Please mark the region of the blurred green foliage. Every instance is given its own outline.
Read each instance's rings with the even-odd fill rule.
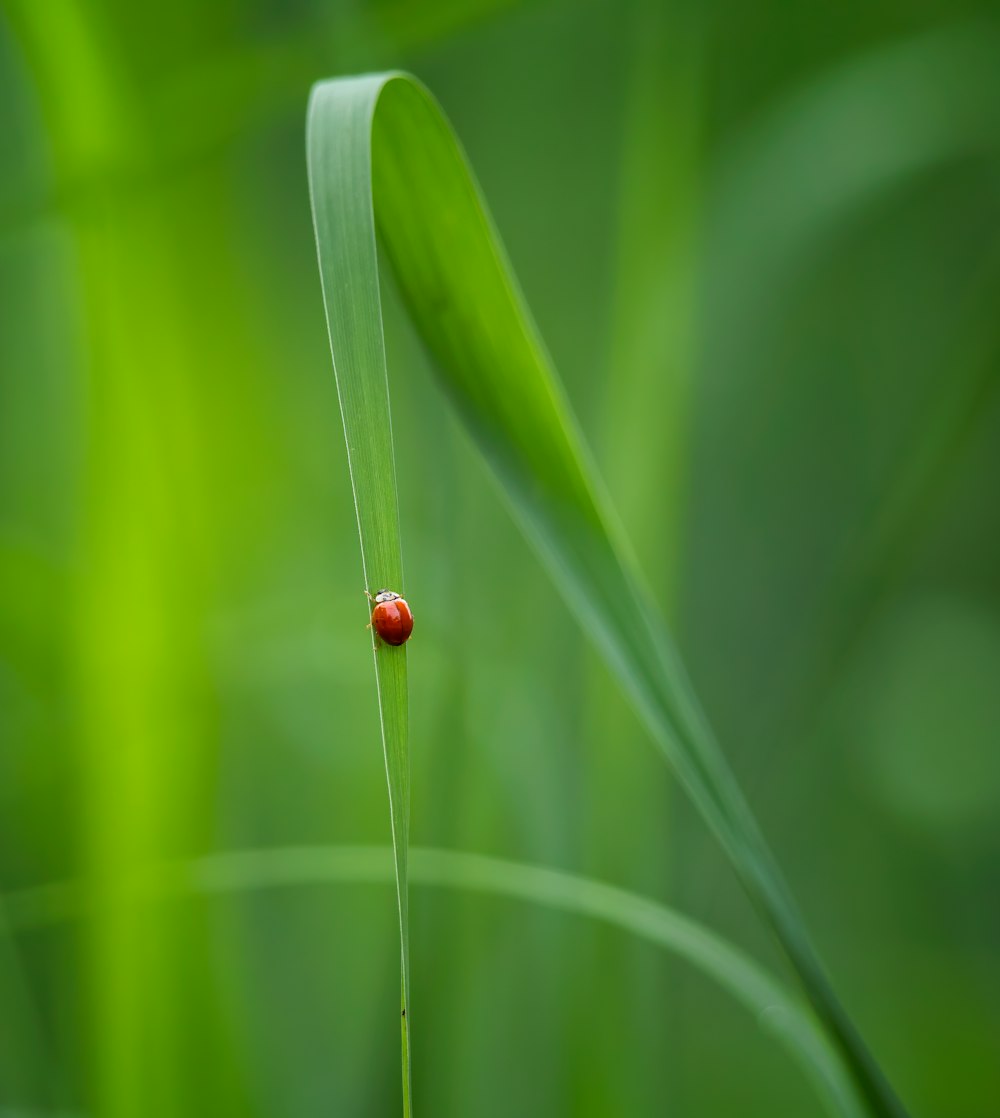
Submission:
[[[49,880],[83,879],[93,918],[0,937],[0,1109],[5,1115],[398,1114],[398,949],[392,891],[384,885],[311,886],[287,892],[140,905],[126,884],[152,862],[235,848],[388,841],[388,823],[352,508],[316,277],[303,156],[304,99],[316,77],[405,65],[434,88],[467,147],[531,305],[708,710],[798,894],[843,996],[912,1112],[987,1117],[1000,1096],[1000,836],[1000,529],[995,494],[1000,461],[1000,33],[988,4],[852,2],[829,10],[773,4],[513,3],[179,3],[153,14],[121,0],[2,0],[0,27],[0,886],[7,895]],[[420,607],[410,663],[414,841],[557,865],[678,903],[776,966],[775,952],[725,866],[525,547],[426,374],[392,378],[407,593]],[[818,1107],[797,1072],[745,1014],[688,969],[612,931],[496,899],[415,891],[411,904],[417,1113],[438,1115],[815,1114]],[[401,314],[387,317],[390,370],[426,364]],[[470,638],[469,616],[486,608],[490,634]]]

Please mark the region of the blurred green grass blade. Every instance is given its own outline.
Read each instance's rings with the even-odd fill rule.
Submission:
[[[53,1103],[55,1067],[48,1050],[48,1044],[37,1000],[19,943],[13,936],[16,913],[11,919],[6,897],[0,896],[0,1039],[0,1080],[5,1090],[25,1105],[48,1106]]]
[[[843,1118],[862,1118],[864,1112],[845,1066],[809,1009],[767,970],[707,928],[660,903],[595,880],[557,870],[453,850],[413,848],[408,868],[412,883],[502,896],[606,923],[679,956],[728,991],[754,1015],[761,1026],[783,1044],[809,1077],[830,1113]],[[232,851],[154,867],[134,883],[143,897],[198,893],[213,895],[321,884],[391,882],[396,875],[391,851],[388,847],[333,846],[327,847],[293,847]],[[58,882],[8,896],[14,928],[24,931],[87,915],[86,897],[76,882]]]
[[[759,371],[774,365],[776,348],[784,347],[790,308],[804,282],[811,283],[832,245],[847,242],[868,224],[890,198],[896,208],[957,166],[975,167],[995,160],[1000,141],[1000,38],[994,25],[959,22],[853,53],[778,99],[719,149],[707,180],[704,321],[727,323],[726,330],[704,330],[706,379],[744,378],[760,398]],[[899,447],[897,465],[874,481],[882,494],[848,542],[814,607],[804,602],[797,612],[800,644],[789,684],[774,686],[745,728],[750,742],[767,735],[794,742],[842,674],[844,660],[879,612],[877,607],[940,501],[942,481],[978,427],[975,418],[989,416],[988,396],[995,382],[996,266],[987,255],[968,292],[956,293],[954,340],[941,355],[936,394],[923,403],[926,413]],[[937,320],[947,322],[951,307],[944,301],[935,308]],[[776,182],[781,184],[782,206],[772,205]]]
[[[516,518],[570,605],[619,679],[694,802],[726,851],[749,894],[775,930],[833,1044],[839,1048],[872,1115],[898,1116],[905,1113],[834,995],[799,913],[704,717],[662,621],[636,571],[635,563],[610,508],[457,140],[431,95],[411,77],[388,74],[335,80],[314,86],[308,114],[309,173],[332,349],[341,392],[364,550],[387,568],[397,544],[376,244],[376,225],[411,315],[436,363],[444,387],[489,463]]]
[[[755,1016],[759,1024],[785,1047],[807,1075],[831,1114],[851,1118],[860,1118],[865,1112],[838,1052],[831,1045],[812,1013],[763,967],[705,927],[662,904],[607,884],[567,872],[459,851],[413,847],[409,866],[410,880],[417,884],[483,892],[512,898],[604,922],[674,953],[718,983]],[[386,848],[328,847],[235,852],[206,857],[189,864],[186,885],[210,893],[345,880],[352,881],[391,880],[393,870]]]
[[[604,429],[599,445],[604,471],[618,511],[644,564],[656,564],[656,589],[669,617],[675,604],[688,451],[693,371],[696,363],[695,304],[704,168],[705,13],[699,8],[666,6],[658,0],[639,0],[631,14],[628,106],[622,123],[617,238]],[[656,506],[657,517],[647,515]]]
[[[360,539],[364,585],[372,595],[383,587],[404,593],[395,471],[374,231],[372,224],[370,194],[354,188],[352,168],[336,159],[340,149],[369,153],[369,118],[364,102],[345,97],[337,114],[337,130],[315,129],[315,101],[310,104],[309,174],[322,284]],[[407,896],[407,856],[409,820],[408,702],[405,646],[391,647],[376,639],[372,637],[395,862],[401,950],[401,1020],[404,1116],[411,1113],[408,901]]]

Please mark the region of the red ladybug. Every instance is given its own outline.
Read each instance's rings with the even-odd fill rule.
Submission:
[[[404,644],[410,637],[413,627],[413,615],[406,601],[399,594],[384,588],[378,592],[374,598],[368,595],[374,606],[371,617],[371,624],[380,638],[389,645],[398,646]]]

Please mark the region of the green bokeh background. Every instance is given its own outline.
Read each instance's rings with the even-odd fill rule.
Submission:
[[[322,310],[305,179],[304,109],[310,83],[333,74],[406,67],[431,86],[462,138],[584,430],[712,720],[802,904],[843,998],[913,1113],[990,1118],[1000,1099],[1000,33],[992,3],[666,4],[602,0],[177,3],[155,12],[122,0],[0,0],[0,891],[0,1113],[4,1118],[393,1115],[399,1112],[398,947],[393,891],[386,885],[337,885],[144,903],[125,887],[158,862],[237,848],[388,842],[389,824],[354,517]],[[782,963],[723,860],[510,522],[501,499],[436,389],[390,285],[387,329],[406,579],[418,626],[411,648],[412,841],[548,864],[615,882],[698,915],[778,969]],[[418,1115],[813,1115],[820,1111],[800,1074],[742,1009],[688,968],[611,930],[511,902],[415,888],[411,903],[415,1103]],[[82,880],[90,917],[18,928],[18,896],[40,883]]]

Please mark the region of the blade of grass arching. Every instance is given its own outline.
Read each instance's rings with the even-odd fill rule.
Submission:
[[[448,123],[427,90],[406,75],[390,74],[335,80],[314,86],[308,114],[309,175],[334,360],[341,379],[350,378],[353,393],[385,417],[376,437],[389,437],[375,235],[376,223],[413,320],[436,362],[442,383],[495,475],[515,517],[579,619],[615,673],[702,816],[715,833],[754,902],[772,926],[832,1042],[838,1046],[872,1115],[900,1116],[904,1111],[834,994],[789,891],[701,711],[681,663],[612,514],[462,152]],[[378,442],[385,463],[391,464],[391,446]],[[378,486],[368,485],[376,498],[386,496]]]
[[[864,1112],[842,1059],[818,1025],[813,1013],[767,970],[707,928],[657,902],[595,880],[552,869],[458,851],[415,847],[410,851],[409,874],[412,883],[503,896],[599,921],[674,953],[717,983],[754,1014],[761,1026],[783,1044],[809,1078],[829,1112],[840,1118],[863,1118]],[[325,847],[284,847],[226,852],[152,867],[134,882],[143,897],[186,895],[192,892],[213,895],[316,884],[395,881],[395,865],[390,847]],[[13,924],[22,932],[86,915],[86,892],[73,882],[57,882],[8,896]]]
[[[363,105],[355,104],[356,111],[341,116],[335,137],[309,130],[310,186],[325,306],[359,532],[364,586],[372,594],[385,587],[403,593],[402,563],[394,460],[374,232],[369,195],[357,191],[330,154],[330,139],[367,152],[370,123]],[[392,647],[379,641],[373,632],[372,639],[395,864],[401,955],[401,1032],[404,1117],[411,1113],[411,1088],[407,866],[409,810],[408,702],[405,646]]]
[[[809,1010],[765,969],[708,929],[657,902],[594,880],[544,867],[532,866],[465,852],[414,847],[410,855],[410,880],[416,884],[477,891],[514,898],[607,923],[676,954],[718,983],[755,1015],[762,1027],[783,1045],[805,1072],[831,1114],[853,1118],[864,1115],[846,1067]],[[210,893],[333,880],[391,880],[393,871],[386,848],[299,848],[227,853],[193,861],[180,879],[190,887]]]

